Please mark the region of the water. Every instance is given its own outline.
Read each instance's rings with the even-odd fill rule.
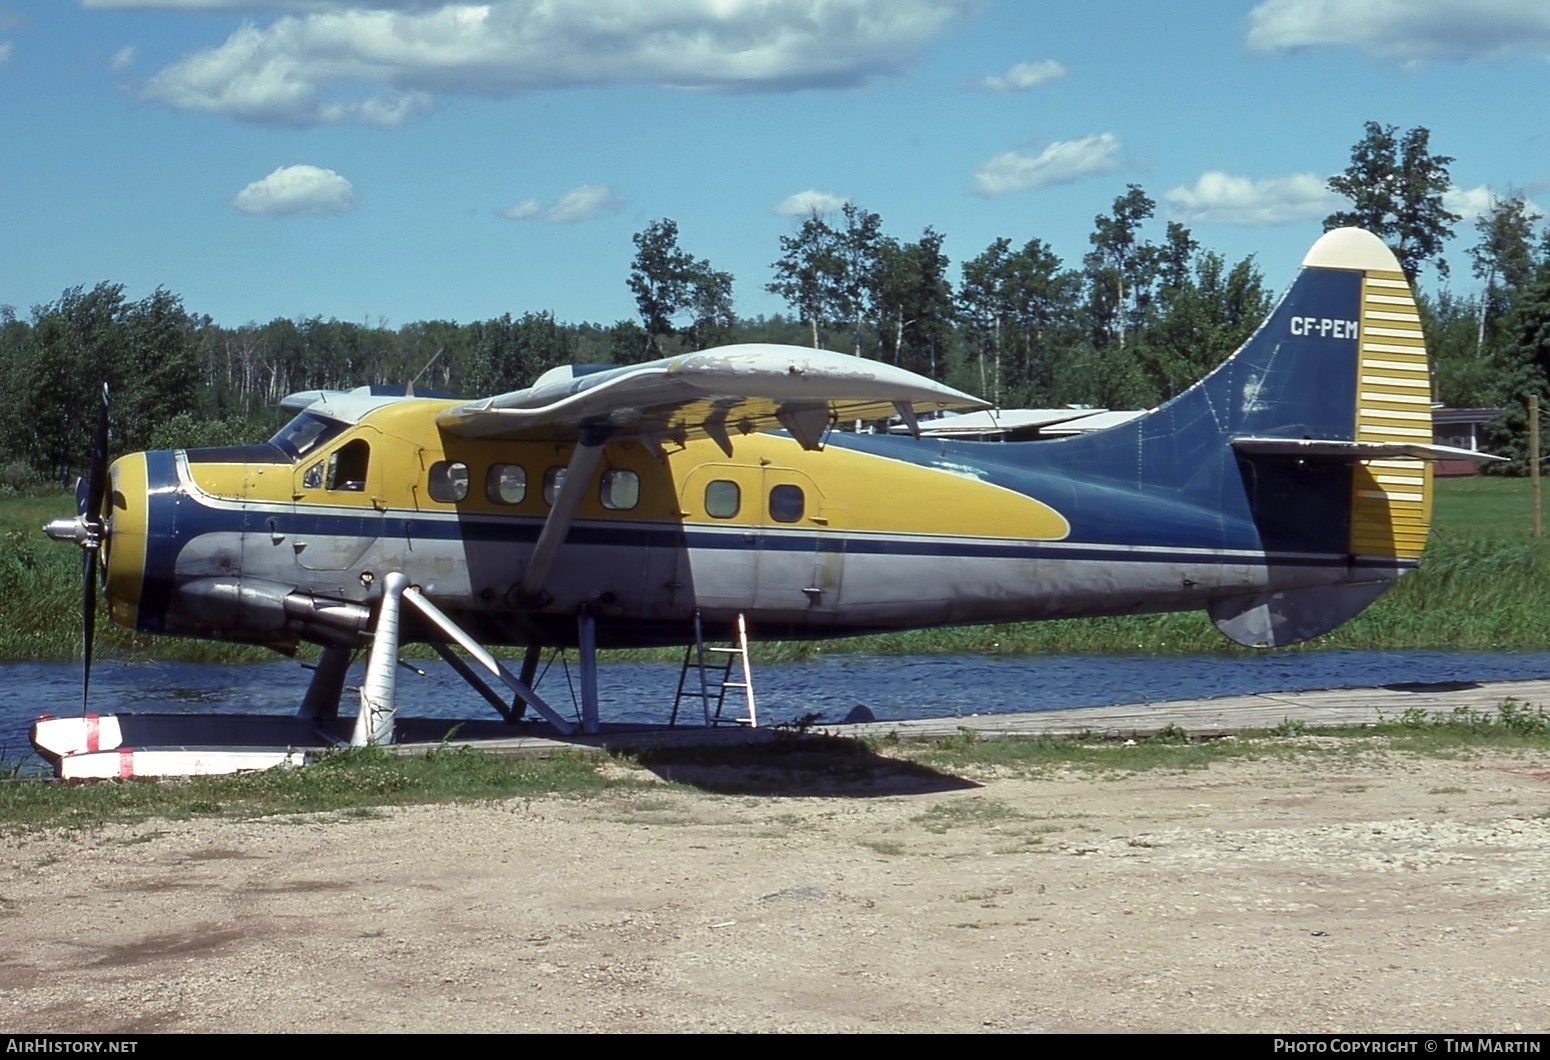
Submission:
[[[792,721],[813,713],[834,722],[862,704],[880,720],[960,716],[1231,695],[1421,682],[1509,680],[1550,677],[1550,653],[1500,653],[1305,651],[1230,655],[1146,656],[1035,656],[1007,658],[966,655],[892,657],[837,655],[800,663],[760,665],[754,671],[761,723]],[[293,713],[311,675],[293,661],[241,666],[104,660],[93,666],[92,705],[95,712]],[[0,748],[6,759],[31,758],[27,729],[38,714],[77,715],[81,707],[79,663],[0,663]],[[613,661],[600,666],[600,709],[604,721],[666,722],[678,680],[678,664]],[[490,708],[440,661],[418,663],[427,676],[399,672],[400,708],[406,715],[453,718],[494,716]],[[538,690],[563,714],[574,714],[574,657],[568,669],[556,662],[541,679]],[[687,722],[696,722],[698,703],[686,700]],[[362,667],[356,666],[348,683],[358,683]]]

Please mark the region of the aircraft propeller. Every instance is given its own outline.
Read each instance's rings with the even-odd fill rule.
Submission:
[[[82,585],[83,631],[83,713],[87,707],[95,628],[97,585],[100,567],[99,556],[106,532],[102,510],[108,482],[108,419],[109,399],[108,388],[104,382],[93,432],[90,462],[87,475],[76,481],[77,515],[73,518],[54,519],[43,528],[52,539],[75,541],[83,550]]]

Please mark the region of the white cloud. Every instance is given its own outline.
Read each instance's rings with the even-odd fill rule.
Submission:
[[[28,17],[18,12],[0,7],[0,31],[27,30],[32,29],[32,22]],[[8,62],[14,52],[14,41],[0,41],[0,65]]]
[[[1477,184],[1472,188],[1460,188],[1455,184],[1449,184],[1448,191],[1443,192],[1443,206],[1467,222],[1475,222],[1505,199],[1483,184]],[[1531,220],[1542,220],[1545,214],[1534,199],[1524,197],[1524,208]]]
[[[1111,132],[1075,140],[1052,142],[1035,157],[1013,150],[994,156],[979,167],[974,176],[973,189],[976,194],[986,197],[996,197],[1018,191],[1072,182],[1084,176],[1114,170],[1119,164],[1120,142]]]
[[[1322,218],[1349,205],[1344,197],[1328,189],[1326,180],[1309,172],[1259,181],[1218,171],[1202,173],[1193,186],[1179,186],[1161,195],[1173,218],[1198,223],[1252,226],[1277,225]],[[1444,207],[1469,223],[1486,213],[1499,198],[1485,184],[1467,189],[1450,185],[1443,197]]]
[[[823,214],[831,213],[840,210],[850,199],[814,189],[808,189],[789,196],[771,208],[775,215],[806,217],[814,213]]]
[[[1284,224],[1323,217],[1340,208],[1345,199],[1328,189],[1326,180],[1311,173],[1303,173],[1258,181],[1217,171],[1208,171],[1200,176],[1193,186],[1180,186],[1164,193],[1162,197],[1173,215],[1182,220],[1215,224],[1252,226]]]
[[[1468,189],[1450,185],[1443,195],[1443,205],[1449,211],[1460,215],[1463,221],[1472,222],[1489,211],[1499,199],[1488,186],[1481,185]]]
[[[588,184],[571,189],[552,203],[545,205],[532,198],[499,212],[500,216],[514,220],[534,220],[556,224],[581,222],[618,211],[625,204],[621,195],[610,186]]]
[[[1550,5],[1540,0],[1266,0],[1250,12],[1245,42],[1251,51],[1276,55],[1322,45],[1355,47],[1377,57],[1413,64],[1434,60],[1499,59],[1522,53],[1550,59]]]
[[[1001,75],[986,76],[980,83],[981,87],[992,91],[1005,92],[1023,91],[1037,87],[1065,76],[1068,71],[1064,65],[1052,59],[1047,59],[1034,62],[1017,63]]]
[[[133,45],[128,45],[118,50],[111,58],[109,62],[109,69],[113,71],[121,71],[132,65],[137,55],[137,48]]]
[[[80,0],[81,6],[88,9],[121,10],[225,11],[245,10],[282,11],[319,11],[357,9],[365,7],[392,9],[408,9],[438,6],[437,0]]]
[[[979,0],[657,0],[647,5],[634,0],[489,0],[484,4],[401,0],[359,0],[353,4],[294,0],[276,5],[295,11],[263,27],[246,22],[220,44],[194,52],[156,73],[141,87],[143,97],[179,108],[222,113],[244,120],[305,125],[348,122],[391,126],[427,109],[439,93],[499,96],[534,90],[586,85],[632,84],[718,91],[768,91],[860,85],[907,68],[923,48],[979,6]],[[250,5],[216,0],[184,0],[176,6],[233,7]],[[95,0],[112,6],[155,6],[148,0]]]
[[[279,167],[264,178],[249,184],[234,197],[232,205],[243,212],[272,216],[341,214],[352,210],[357,202],[351,182],[333,170],[303,164]]]

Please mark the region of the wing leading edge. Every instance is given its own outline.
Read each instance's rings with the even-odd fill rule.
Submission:
[[[913,430],[917,413],[953,408],[985,408],[989,403],[906,370],[875,361],[827,351],[773,344],[747,344],[715,348],[643,364],[583,372],[569,367],[547,371],[529,388],[446,408],[436,417],[440,430],[454,436],[500,440],[572,440],[584,431],[604,430],[612,437],[634,437],[656,447],[709,437],[730,455],[732,435],[785,428],[807,449],[817,449],[832,422],[902,416]]]

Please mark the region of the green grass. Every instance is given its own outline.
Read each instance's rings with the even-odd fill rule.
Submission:
[[[1527,478],[1481,477],[1437,479],[1433,516],[1436,529],[1455,537],[1480,537],[1508,543],[1526,543],[1532,540],[1532,507],[1530,482]]]
[[[1291,745],[1269,734],[1249,734],[1249,738],[1193,740],[1171,725],[1157,736],[1135,740],[1121,740],[1102,737],[1075,738],[1054,736],[1006,738],[979,738],[966,733],[928,745],[913,755],[919,763],[950,772],[991,770],[1035,775],[1058,767],[1124,774],[1159,769],[1184,770],[1203,769],[1216,762],[1239,758],[1257,758]],[[1353,730],[1351,735],[1371,736],[1371,730]]]
[[[93,829],[109,821],[127,822],[204,817],[246,818],[280,814],[331,812],[360,817],[382,806],[486,800],[541,794],[591,792],[632,782],[607,780],[596,770],[596,759],[576,752],[547,757],[501,756],[462,747],[420,756],[399,756],[371,747],[326,754],[304,769],[281,768],[255,773],[165,781],[115,781],[81,784],[22,779],[0,783],[0,832],[46,828]]]
[[[1357,618],[1311,643],[1310,648],[1389,649],[1543,650],[1550,621],[1550,547],[1530,536],[1529,484],[1526,480],[1494,477],[1440,480],[1436,488],[1434,530],[1420,570],[1402,578],[1390,592]],[[1235,651],[1201,611],[1151,616],[1129,616],[935,629],[821,642],[759,642],[754,649],[755,663],[792,661],[827,653],[910,654],[951,653],[996,654],[1170,652]],[[74,511],[69,496],[0,498],[0,598],[8,603],[0,613],[0,659],[64,659],[80,657],[80,551],[45,539],[39,529],[48,519]],[[195,661],[237,662],[274,658],[270,652],[245,646],[139,635],[108,622],[104,611],[98,622],[98,656],[149,657]],[[604,654],[675,661],[682,657],[679,648]]]

